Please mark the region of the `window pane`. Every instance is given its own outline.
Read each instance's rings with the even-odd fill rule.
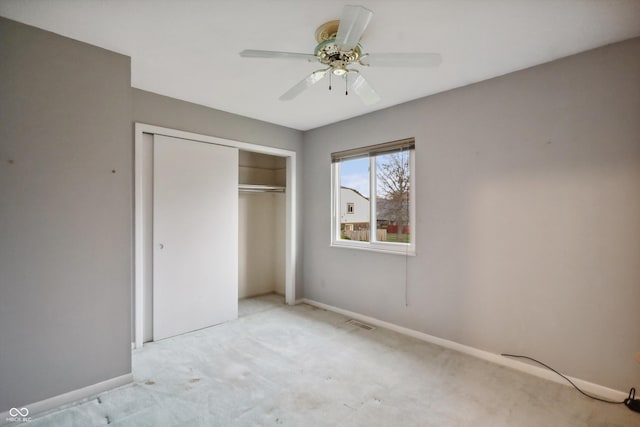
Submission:
[[[346,160],[340,161],[340,192],[339,196],[340,216],[340,238],[346,240],[369,241],[370,219],[370,203],[369,196],[370,190],[369,157]]]
[[[406,243],[410,242],[410,223],[409,193],[410,187],[410,150],[386,154],[376,155],[376,215],[377,241]]]

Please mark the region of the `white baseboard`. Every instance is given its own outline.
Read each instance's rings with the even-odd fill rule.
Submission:
[[[454,350],[500,365],[504,366],[564,385],[570,386],[566,381],[553,372],[543,368],[525,363],[482,350],[400,326],[371,317],[308,299],[304,298],[297,301],[340,314],[369,324],[387,329],[450,349]],[[573,382],[584,391],[602,398],[618,401],[621,401],[628,397],[628,393],[613,389],[583,380],[567,376]]]
[[[54,409],[67,404],[76,402],[96,396],[104,392],[133,382],[133,375],[130,373],[78,389],[27,405],[20,406],[20,408],[28,408],[28,417],[31,417],[49,410]],[[8,411],[0,413],[0,425],[10,424],[6,420],[11,417]]]

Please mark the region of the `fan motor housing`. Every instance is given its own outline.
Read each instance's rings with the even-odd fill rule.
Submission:
[[[358,61],[361,55],[361,49],[360,45],[349,51],[341,51],[335,43],[335,38],[330,38],[318,44],[313,53],[318,57],[321,62],[329,65],[337,61],[342,62],[346,65],[350,63]]]
[[[318,43],[314,51],[314,55],[318,57],[318,60],[322,63],[338,69],[344,69],[350,64],[358,61],[361,57],[361,47],[359,43],[353,50],[345,51],[341,51],[336,44],[335,40],[340,20],[334,20],[322,24],[316,31],[315,36]]]

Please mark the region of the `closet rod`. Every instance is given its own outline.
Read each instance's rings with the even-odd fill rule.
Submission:
[[[240,184],[238,187],[239,192],[266,192],[281,193],[285,192],[285,187],[279,186],[257,185]]]

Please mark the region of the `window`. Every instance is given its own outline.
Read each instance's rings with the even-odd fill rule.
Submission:
[[[413,171],[415,144],[413,139],[406,139],[332,154],[332,199],[333,203],[332,236],[332,245],[403,254],[415,254],[415,244],[414,195],[415,189]]]
[[[347,214],[353,214],[354,212],[354,203],[347,203]]]

